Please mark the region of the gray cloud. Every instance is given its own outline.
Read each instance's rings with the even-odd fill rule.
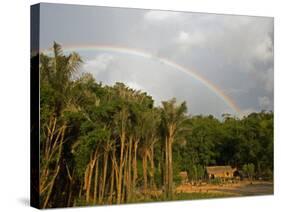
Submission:
[[[259,96],[266,94],[271,102],[273,102],[273,19],[261,17],[237,16],[232,16],[209,14],[202,14],[191,13],[181,16],[181,22],[178,21],[176,25],[178,29],[175,29],[175,35],[170,37],[170,42],[162,42],[169,45],[159,47],[159,54],[166,57],[176,60],[188,67],[192,67],[199,73],[206,77],[216,84],[220,86],[223,91],[231,96],[243,109],[253,108],[258,111],[262,109],[258,103]],[[167,30],[165,25],[162,30]],[[163,31],[162,34],[167,34]],[[169,38],[164,39],[169,41]],[[237,92],[233,93],[234,89]]]
[[[107,71],[108,68],[114,59],[114,57],[112,55],[108,54],[101,54],[95,57],[95,58],[91,60],[87,60],[84,64],[83,69],[84,67],[85,72],[92,72],[90,71],[95,70],[95,75],[97,75],[101,72],[103,71]]]
[[[144,14],[144,19],[151,22],[166,21],[174,21],[179,19],[182,13],[179,12],[169,11],[170,12],[164,11],[150,10]]]
[[[264,110],[271,110],[273,106],[271,101],[269,97],[265,96],[260,97],[258,99],[260,108],[262,108]]]
[[[271,110],[273,106],[273,18],[257,17],[178,12],[112,8],[42,4],[41,12],[41,47],[45,48],[50,46],[54,40],[59,42],[66,46],[71,45],[101,44],[122,46],[146,51],[155,56],[144,58],[134,55],[92,50],[78,52],[86,60],[82,70],[91,72],[98,80],[108,84],[113,84],[117,81],[121,81],[134,88],[145,90],[156,99],[157,105],[163,100],[176,96],[180,101],[187,101],[191,114],[206,114],[211,113],[219,116],[225,112],[235,112],[205,85],[192,77],[166,65],[157,60],[158,56],[166,58],[178,64],[194,71],[194,73],[207,79],[237,103],[243,114],[264,109]]]

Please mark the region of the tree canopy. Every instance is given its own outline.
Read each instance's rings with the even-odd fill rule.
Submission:
[[[244,170],[251,178],[255,176],[259,177],[272,178],[273,174],[273,112],[263,111],[240,118],[229,116],[219,119],[212,116],[194,115],[188,114],[188,105],[184,102],[177,102],[175,98],[162,102],[162,106],[155,106],[153,98],[143,91],[133,89],[120,82],[112,86],[105,85],[97,82],[92,74],[79,72],[82,60],[77,53],[64,54],[60,45],[54,42],[52,55],[40,55],[40,194],[40,203],[42,208],[102,204],[117,204],[129,202],[136,202],[150,198],[152,190],[162,190],[166,199],[173,199],[174,186],[180,171],[187,171],[193,180],[204,179],[204,167],[211,165],[229,165]]]

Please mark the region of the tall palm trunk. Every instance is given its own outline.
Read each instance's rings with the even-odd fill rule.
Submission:
[[[93,157],[89,163],[85,172],[85,180],[84,178],[85,183],[85,187],[84,187],[86,190],[86,202],[89,203],[90,201],[91,188],[92,178],[93,171],[97,158],[97,149]]]
[[[109,196],[108,200],[109,204],[112,204],[113,202],[113,197],[114,183],[114,177],[115,173],[114,170],[112,170],[111,175],[111,180],[110,185]]]
[[[90,201],[91,184],[92,180],[92,175],[95,162],[96,161],[92,161],[89,166],[87,176],[88,174],[86,181],[86,202],[89,203]]]
[[[169,159],[168,143],[168,139],[166,137],[165,142],[165,172],[164,181],[165,195],[167,199],[168,197],[169,187],[168,183],[169,185],[169,161],[168,163]]]
[[[124,159],[123,159],[125,139],[125,132],[123,132],[125,131],[121,132],[120,141],[121,144],[120,149],[120,156],[119,173],[117,189],[117,204],[120,204],[121,203],[122,187],[123,165],[124,165],[123,162]]]
[[[127,184],[127,201],[130,202],[131,200],[131,195],[132,191],[131,184],[132,179],[130,178],[132,178],[131,175],[132,169],[131,171],[132,165],[132,137],[130,137],[129,140],[129,153],[127,154],[129,154],[128,158],[129,156],[128,161],[128,169]]]
[[[162,102],[163,107],[162,114],[162,125],[165,131],[165,142],[166,160],[165,158],[166,166],[166,177],[167,189],[165,193],[166,193],[169,199],[173,199],[173,176],[172,155],[172,147],[174,140],[176,136],[181,136],[183,132],[187,130],[186,125],[187,124],[186,119],[187,121],[185,114],[187,111],[186,103],[184,102],[179,105],[176,105],[176,99],[171,99],[170,101]]]
[[[144,185],[144,189],[143,187],[145,195],[146,195],[147,191],[147,150],[144,150],[144,154],[142,160],[143,171]]]
[[[135,200],[136,185],[137,175],[137,152],[139,140],[137,140],[139,139],[135,140],[134,145],[134,150],[133,165],[133,179],[132,183],[133,199]]]
[[[104,198],[105,189],[106,181],[107,170],[108,158],[108,152],[107,149],[105,153],[104,152],[103,164],[104,162],[103,167],[103,176],[102,180],[101,193],[99,200],[99,204],[102,204],[102,202]]]
[[[112,153],[112,169],[113,167],[112,175],[110,191],[110,198],[109,198],[111,202],[115,201],[115,203],[117,199],[114,199],[113,195],[115,195],[113,194],[115,185],[116,187],[116,191],[117,193],[117,188],[119,180],[118,165],[117,166],[116,155],[116,148],[114,145]],[[115,179],[114,177],[115,175]],[[116,186],[115,184],[116,182]],[[116,195],[116,193],[114,194]]]
[[[54,130],[51,134],[49,139],[50,143],[51,143],[54,138],[55,141],[49,146],[50,150],[49,152],[48,150],[47,162],[45,168],[45,169],[42,175],[40,175],[40,181],[42,178],[42,181],[40,185],[40,195],[42,195],[47,190],[47,194],[43,202],[43,208],[46,208],[47,206],[52,193],[54,184],[60,170],[60,165],[59,165],[61,158],[63,144],[66,126],[65,123],[58,131],[58,132],[55,139],[54,137],[55,132]],[[54,175],[50,175],[49,164],[50,162],[53,157],[56,157],[56,163],[55,167],[56,167]],[[46,186],[47,181],[50,177],[52,177],[51,178],[50,182]],[[55,120],[53,129],[55,129],[56,122],[56,118]]]
[[[94,192],[93,203],[96,204],[97,202],[98,187],[98,181],[99,167],[99,161],[97,161],[96,164],[95,172],[94,187]]]
[[[150,184],[151,188],[155,190],[156,189],[154,175],[155,170],[154,159],[154,146],[152,143],[150,150],[150,154],[148,154],[150,163],[150,168],[151,166],[150,171],[151,169],[150,174],[150,179],[151,177]]]
[[[169,154],[168,163],[168,173],[169,171],[168,178],[168,198],[171,199],[173,198],[173,174],[172,157],[172,140],[173,142],[172,138],[169,138],[168,141],[168,150]]]
[[[125,202],[125,198],[127,198],[127,194],[128,186],[127,188],[128,176],[128,165],[129,165],[127,161],[128,161],[128,158],[129,148],[127,144],[126,148],[124,160],[124,172],[123,181],[122,192],[123,190],[121,197],[121,202],[123,203]]]

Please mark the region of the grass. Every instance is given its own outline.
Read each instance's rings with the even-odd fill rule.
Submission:
[[[230,197],[234,197],[235,195],[228,194],[224,193],[216,193],[198,192],[194,192],[190,193],[182,193],[174,194],[174,198],[172,199],[168,199],[163,196],[156,198],[146,198],[138,199],[133,203],[140,203],[153,202],[167,201],[171,201],[190,200],[206,199],[215,198],[221,198]]]
[[[193,193],[180,193],[175,195],[174,200],[190,200],[201,199],[216,198],[231,197],[235,195],[233,195],[222,193],[211,193],[201,192],[197,193],[199,192],[195,192]]]

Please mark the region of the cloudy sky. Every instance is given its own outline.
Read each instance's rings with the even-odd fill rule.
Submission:
[[[255,111],[266,110],[273,110],[273,29],[273,18],[181,12],[134,9],[47,4],[41,4],[40,15],[40,48],[43,50],[49,48],[55,40],[69,51],[75,50],[83,57],[84,63],[82,71],[91,72],[98,81],[111,85],[117,82],[123,82],[133,88],[142,90],[153,96],[157,104],[164,100],[176,97],[178,101],[187,101],[189,114],[212,114],[220,118],[222,113],[245,114]],[[106,46],[106,48],[95,48],[95,46]]]

